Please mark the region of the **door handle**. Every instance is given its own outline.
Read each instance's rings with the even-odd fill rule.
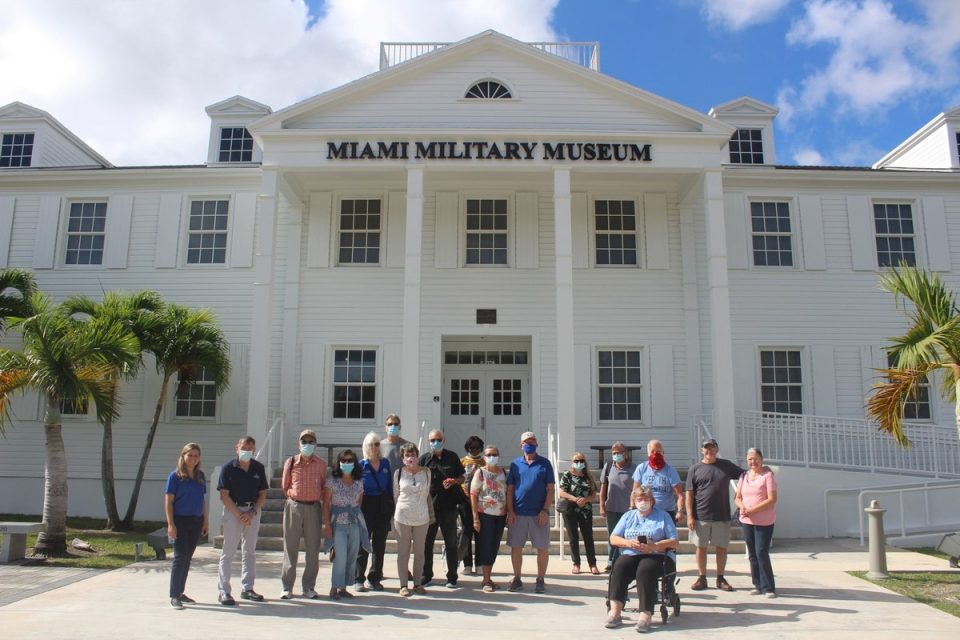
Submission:
[[[481,416],[480,421],[480,428],[481,432],[485,432],[485,417]]]

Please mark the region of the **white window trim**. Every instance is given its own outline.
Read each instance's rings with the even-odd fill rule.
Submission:
[[[797,196],[789,196],[753,194],[747,196],[746,215],[747,249],[749,253],[748,264],[748,269],[766,272],[780,271],[781,272],[800,271],[804,270],[802,236],[799,215],[799,202]],[[753,203],[778,203],[783,202],[788,204],[790,218],[792,251],[794,264],[790,266],[776,265],[777,266],[756,265],[754,261],[753,249],[752,212],[751,207]]]
[[[383,388],[384,374],[383,369],[384,343],[372,343],[363,341],[355,343],[339,342],[327,346],[324,374],[323,391],[324,423],[329,424],[357,426],[376,428],[381,427],[379,418],[382,414],[383,400]],[[375,393],[374,417],[370,419],[360,418],[334,418],[334,386],[335,354],[336,350],[372,350],[376,352]]]
[[[913,235],[917,268],[923,268],[927,265],[924,232],[924,223],[920,203],[917,198],[891,196],[893,197],[886,197],[870,196],[869,201],[869,210],[873,259],[878,271],[887,268],[879,266],[879,256],[876,242],[877,237],[874,205],[880,204],[889,205],[910,205],[914,230]]]
[[[251,149],[251,160],[231,161],[230,160],[224,161],[219,159],[220,153],[220,145],[223,139],[223,131],[228,128],[232,129],[239,128],[243,128],[252,136],[246,124],[238,124],[220,123],[217,127],[215,152],[216,164],[221,165],[246,165],[258,163],[256,155],[257,146],[254,140]]]
[[[215,416],[211,417],[193,416],[181,416],[177,415],[177,390],[179,382],[179,376],[174,373],[169,382],[170,388],[161,419],[175,423],[216,424],[221,424],[222,414],[222,406],[223,394],[218,392],[216,400]]]
[[[775,164],[772,160],[769,141],[772,135],[772,125],[765,122],[761,124],[753,123],[742,123],[728,122],[738,131],[742,129],[760,130],[763,160],[763,163],[752,163],[734,162],[731,157],[730,142],[733,140],[728,140],[723,149],[725,154],[724,163],[731,166],[743,167],[764,166]]]
[[[87,402],[87,409],[86,413],[80,414],[69,414],[61,412],[61,419],[72,422],[85,423],[94,422],[96,417],[94,412],[92,410],[92,400]]]
[[[68,195],[63,198],[58,226],[57,249],[57,266],[64,269],[77,270],[104,270],[107,250],[109,223],[111,215],[109,196],[98,196]],[[103,203],[107,204],[104,233],[103,231],[104,245],[102,260],[100,264],[67,264],[66,259],[67,243],[70,214],[71,208],[74,203]]]
[[[179,250],[179,257],[178,264],[185,269],[229,269],[231,261],[231,252],[232,234],[234,225],[236,200],[232,194],[187,194],[182,198]],[[191,204],[196,201],[213,201],[216,200],[226,200],[228,205],[225,258],[223,263],[188,263],[188,252],[190,232],[189,228]]]
[[[645,210],[643,204],[643,194],[632,194],[593,192],[588,194],[588,209],[587,213],[589,237],[588,242],[591,268],[605,270],[609,269],[616,270],[627,270],[646,269],[645,237],[643,231],[645,227]],[[597,263],[596,246],[596,201],[633,201],[636,215],[636,228],[634,232],[636,243],[637,260],[635,265],[610,265]]]
[[[348,269],[359,268],[371,268],[384,267],[385,263],[387,227],[387,202],[388,194],[384,192],[345,192],[333,194],[333,209],[331,213],[334,218],[333,224],[335,236],[332,243],[332,261],[335,268],[344,268]],[[341,203],[345,200],[379,200],[381,209],[380,240],[379,260],[375,263],[344,263],[339,260],[341,232]]]
[[[477,192],[461,193],[459,209],[459,222],[460,236],[457,241],[460,248],[458,259],[461,267],[473,270],[492,269],[498,270],[515,268],[516,262],[516,244],[515,239],[516,229],[515,206],[515,193],[505,194],[501,191],[492,191],[490,192]],[[507,200],[507,263],[503,265],[491,264],[467,264],[467,235],[466,214],[467,201],[472,199],[487,200]]]
[[[26,167],[0,167],[0,171],[8,170],[29,169],[37,168],[38,166],[35,162],[39,155],[38,151],[40,144],[41,137],[36,129],[11,129],[9,130],[0,130],[0,144],[2,144],[2,139],[4,135],[33,134],[34,138],[33,147],[30,166]]]
[[[650,413],[651,409],[649,360],[647,346],[632,344],[620,344],[616,345],[605,343],[592,346],[591,355],[591,414],[593,418],[593,424],[599,427],[615,429],[626,429],[645,428],[650,425]],[[599,406],[599,355],[600,351],[637,351],[640,355],[641,385],[641,420],[635,421],[601,420]]]
[[[490,103],[501,104],[506,104],[518,101],[518,95],[514,88],[513,83],[508,82],[500,78],[491,76],[484,76],[472,80],[464,85],[463,89],[460,92],[458,102],[469,103],[477,103],[486,104]],[[510,93],[510,98],[467,98],[466,94],[472,87],[481,82],[494,82],[498,83],[507,89]]]
[[[754,361],[756,386],[755,390],[756,398],[756,407],[763,413],[762,389],[763,385],[762,379],[761,356],[761,351],[800,351],[801,379],[801,393],[802,413],[793,415],[805,415],[813,413],[811,410],[813,406],[812,383],[810,378],[812,374],[812,364],[810,350],[804,345],[784,345],[767,344],[756,347]]]

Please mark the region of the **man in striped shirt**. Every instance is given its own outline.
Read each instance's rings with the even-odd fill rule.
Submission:
[[[282,488],[286,501],[284,507],[283,526],[284,554],[281,577],[282,585],[281,599],[291,599],[299,551],[299,541],[302,535],[305,543],[304,571],[302,577],[303,597],[315,599],[319,596],[315,590],[319,566],[319,556],[322,539],[322,520],[321,499],[327,475],[327,464],[315,454],[317,439],[314,431],[306,429],[299,436],[299,453],[286,460],[283,467]]]

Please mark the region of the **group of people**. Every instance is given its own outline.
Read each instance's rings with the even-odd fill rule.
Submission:
[[[285,461],[282,469],[284,555],[281,573],[281,599],[292,599],[301,538],[305,546],[301,589],[304,598],[315,598],[320,551],[329,551],[332,561],[330,599],[353,598],[353,592],[383,591],[385,540],[392,529],[398,542],[397,569],[400,596],[423,595],[434,580],[433,553],[438,532],[446,547],[446,588],[458,588],[460,562],[469,573],[480,573],[484,593],[501,589],[491,576],[506,526],[513,572],[508,590],[522,591],[523,546],[530,540],[538,555],[534,591],[544,593],[550,541],[549,512],[557,488],[558,506],[570,544],[574,574],[582,572],[579,539],[583,538],[589,572],[600,575],[593,537],[593,503],[607,520],[609,548],[605,571],[609,573],[607,628],[618,628],[630,583],[635,581],[640,610],[636,631],[648,631],[661,578],[667,594],[672,592],[676,576],[677,523],[686,523],[695,548],[698,576],[690,589],[707,589],[707,546],[716,548],[716,588],[733,591],[724,574],[731,529],[729,482],[736,481],[735,501],[748,552],[755,595],[777,596],[769,554],[775,519],[776,480],[757,449],[747,451],[748,470],[718,456],[718,444],[711,438],[702,443],[701,460],[690,468],[684,483],[676,469],[665,461],[661,441],[649,441],[646,460],[634,465],[627,447],[619,441],[611,445],[611,461],[601,469],[599,489],[582,452],[572,454],[570,468],[560,475],[558,489],[551,461],[537,453],[537,436],[530,431],[520,435],[520,455],[506,465],[501,464],[499,448],[471,435],[462,458],[447,448],[442,430],[430,431],[427,452],[400,437],[400,417],[391,414],[385,422],[386,438],[372,432],[363,439],[362,458],[349,449],[339,452],[333,470],[316,454],[317,436],[311,429],[300,432],[298,453]],[[223,547],[219,563],[219,603],[236,606],[231,587],[232,562],[238,548],[241,553],[241,599],[261,601],[265,598],[255,591],[255,553],[261,513],[269,487],[264,466],[254,458],[255,440],[247,435],[236,444],[236,456],[223,466],[217,485],[223,507]],[[196,543],[207,530],[206,486],[199,444],[187,443],[168,478],[165,493],[167,531],[175,550],[170,582],[170,603],[177,610],[194,601],[183,592]]]

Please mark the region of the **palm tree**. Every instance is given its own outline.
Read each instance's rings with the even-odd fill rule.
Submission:
[[[151,291],[128,293],[121,291],[106,291],[100,303],[85,296],[74,296],[64,301],[63,306],[70,315],[82,315],[120,324],[139,339],[142,346],[145,339],[150,333],[156,322],[156,314],[163,306],[164,302],[158,293]],[[117,505],[116,495],[113,450],[113,419],[108,417],[103,423],[101,455],[101,482],[107,517],[107,527],[116,531],[123,528]],[[136,378],[142,366],[142,358],[138,358],[135,363],[117,362],[110,378],[116,393],[122,380]]]
[[[910,321],[910,326],[906,334],[891,339],[893,345],[887,350],[897,365],[881,371],[888,381],[875,386],[867,405],[868,414],[876,420],[880,430],[889,433],[904,447],[911,443],[903,430],[902,418],[905,403],[916,396],[918,387],[926,382],[927,376],[938,369],[946,369],[949,373],[945,375],[941,391],[944,397],[955,404],[956,425],[960,433],[960,341],[960,311],[957,307],[955,292],[948,289],[938,275],[901,264],[900,268],[886,270],[880,279],[880,287],[893,294],[896,304],[901,304]]]
[[[24,317],[30,314],[30,299],[37,289],[35,281],[31,272],[20,269],[6,269],[0,271],[0,331],[4,330],[8,317]]]
[[[229,345],[212,312],[204,309],[192,309],[174,304],[168,304],[153,316],[156,322],[143,338],[143,349],[153,354],[156,360],[157,372],[163,377],[151,425],[146,440],[129,505],[123,520],[123,526],[132,526],[137,506],[139,493],[161,414],[166,401],[171,377],[178,376],[182,389],[198,378],[202,371],[206,371],[206,379],[212,381],[218,395],[228,387],[230,372]]]
[[[10,325],[20,330],[23,350],[0,348],[0,424],[8,419],[7,411],[11,393],[31,389],[40,393],[44,401],[45,457],[45,485],[43,515],[46,530],[39,535],[36,548],[39,553],[47,555],[63,555],[66,551],[67,475],[67,459],[63,442],[60,415],[61,402],[85,404],[93,400],[99,422],[117,417],[118,401],[110,376],[117,362],[135,363],[140,351],[137,339],[119,324],[94,320],[82,323],[71,320],[63,308],[55,306],[42,294],[34,294],[31,298],[32,314],[27,317],[10,319]]]

